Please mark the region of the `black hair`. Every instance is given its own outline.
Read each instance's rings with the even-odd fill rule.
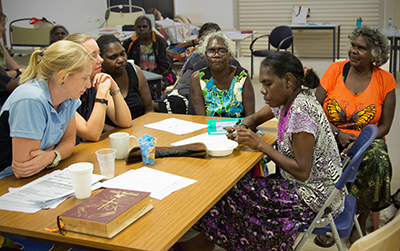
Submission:
[[[260,67],[269,67],[278,77],[282,79],[287,73],[291,73],[295,78],[297,87],[300,88],[303,86],[313,89],[319,86],[320,84],[319,78],[312,69],[305,69],[299,59],[289,52],[287,51],[278,51],[272,53],[264,59],[261,63]]]
[[[105,51],[107,45],[111,43],[118,42],[120,43],[120,40],[116,37],[113,35],[101,35],[96,41],[100,49],[100,54],[102,55]]]
[[[199,31],[198,36],[199,39],[205,35],[207,35],[203,33],[209,32],[208,33],[214,32],[222,30],[221,29],[218,24],[211,22],[207,22],[209,23],[204,23],[201,27]]]
[[[146,16],[140,16],[136,19],[135,23],[135,27],[139,21],[145,20],[148,24],[151,30],[152,28],[151,20]]]
[[[69,34],[68,30],[63,26],[61,25],[55,25],[50,31],[50,43],[54,42],[52,41],[52,37],[54,34],[56,30],[60,28],[64,30],[66,34],[67,37]]]

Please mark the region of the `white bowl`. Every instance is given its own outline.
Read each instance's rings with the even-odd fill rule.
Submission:
[[[207,147],[208,153],[210,155],[216,157],[222,156],[226,156],[232,153],[234,149],[238,146],[238,143],[236,141],[230,140],[222,140],[218,141],[213,141],[207,142],[205,143]]]

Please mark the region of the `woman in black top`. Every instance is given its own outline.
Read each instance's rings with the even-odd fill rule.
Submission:
[[[138,66],[127,63],[127,55],[118,38],[112,35],[104,35],[97,39],[97,42],[100,49],[100,55],[104,60],[102,64],[102,71],[112,76],[120,88],[121,93],[125,100],[130,110],[133,119],[149,112],[153,112],[152,101],[148,84],[141,69]],[[106,124],[114,126],[111,120],[107,116],[106,120]]]

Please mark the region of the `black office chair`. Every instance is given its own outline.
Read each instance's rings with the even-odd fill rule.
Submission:
[[[251,59],[251,80],[253,77],[253,58],[254,56],[261,57],[265,57],[272,53],[273,52],[278,51],[282,49],[287,50],[292,44],[293,40],[293,36],[292,29],[288,26],[278,26],[273,29],[269,35],[264,35],[260,36],[253,40],[251,44],[250,43]],[[268,37],[268,50],[254,50],[253,47],[255,43],[258,39],[259,39],[264,37]],[[270,49],[271,45],[276,48],[276,50],[272,50]],[[292,48],[292,55],[293,53],[293,46]]]

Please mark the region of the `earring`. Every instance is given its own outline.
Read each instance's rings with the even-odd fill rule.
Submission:
[[[61,85],[64,85],[64,82],[62,82]]]

